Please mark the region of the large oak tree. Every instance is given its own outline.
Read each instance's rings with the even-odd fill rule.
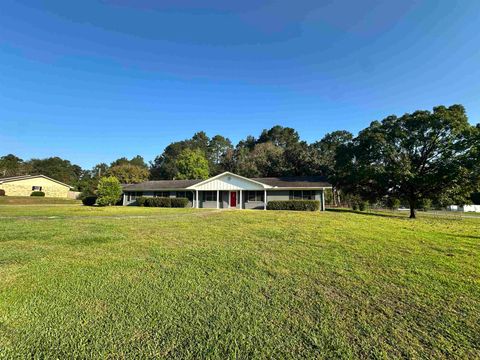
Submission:
[[[386,196],[399,198],[409,203],[411,219],[415,217],[415,208],[425,199],[436,200],[447,194],[457,193],[459,189],[468,190],[472,185],[471,155],[475,145],[475,128],[469,124],[464,108],[460,105],[454,105],[448,108],[442,106],[436,107],[431,111],[419,111],[399,117],[390,116],[381,121],[375,121],[365,129],[348,145],[341,147],[337,155],[338,164],[337,173],[338,179],[345,188],[371,201]]]

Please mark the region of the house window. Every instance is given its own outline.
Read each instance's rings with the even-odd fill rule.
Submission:
[[[291,190],[289,194],[289,199],[292,200],[315,200],[315,191],[313,190]]]
[[[290,200],[302,200],[302,191],[300,190],[296,190],[294,191],[290,191],[290,192],[289,196]]]
[[[42,186],[32,186],[32,191],[42,191]]]
[[[216,201],[217,199],[217,193],[214,191],[207,191],[203,192],[203,197],[204,201]]]
[[[129,192],[127,196],[127,201],[132,201],[136,200],[137,197],[139,197],[143,196],[143,192]]]
[[[166,191],[162,191],[158,192],[154,192],[154,197],[170,197],[170,192]]]
[[[184,191],[177,191],[176,194],[176,198],[186,198],[187,196],[186,197],[186,192]]]
[[[250,202],[263,202],[264,200],[264,192],[262,191],[248,191],[247,194],[247,201]]]
[[[315,200],[315,191],[309,190],[303,190],[302,192],[302,196],[303,200]]]

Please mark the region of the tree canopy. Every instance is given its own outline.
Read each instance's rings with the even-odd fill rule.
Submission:
[[[26,172],[24,161],[20,158],[12,154],[7,154],[7,155],[0,157],[0,176],[4,177],[8,177],[22,175]]]
[[[433,112],[427,111],[419,111],[399,117],[390,116],[381,121],[375,121],[367,128],[361,131],[357,137],[338,152],[337,178],[342,187],[369,200],[374,201],[386,196],[399,198],[409,203],[411,213],[410,217],[415,217],[415,208],[424,200],[439,200],[446,195],[459,195],[460,190],[471,190],[471,170],[469,166],[469,158],[474,147],[474,128],[469,124],[463,106],[455,105],[448,108],[441,106],[434,108]]]
[[[209,165],[207,160],[202,150],[198,149],[189,149],[187,148],[182,151],[178,157],[176,163],[177,173],[175,179],[205,179],[209,177]]]

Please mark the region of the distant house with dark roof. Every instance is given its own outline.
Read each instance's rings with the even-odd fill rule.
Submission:
[[[194,208],[243,209],[266,209],[267,201],[278,200],[297,200],[304,199],[320,201],[320,210],[325,210],[325,190],[333,187],[321,176],[289,177],[248,178],[229,172],[225,172],[205,180],[169,180],[149,181],[137,184],[123,185],[123,205],[134,205],[138,196],[152,197],[180,197],[189,199],[189,205]]]
[[[43,175],[25,175],[13,177],[0,178],[0,189],[4,190],[6,196],[30,196],[33,191],[40,191],[44,192],[46,197],[67,198],[72,187],[59,181]]]

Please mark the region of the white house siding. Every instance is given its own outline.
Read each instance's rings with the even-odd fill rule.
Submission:
[[[204,183],[200,185],[195,185],[195,189],[201,191],[232,190],[252,189],[253,190],[262,190],[265,188],[260,184],[256,184],[255,182],[244,179],[234,176],[229,175],[225,175],[220,177]]]
[[[273,190],[268,190],[267,193],[267,202],[270,201],[278,201],[289,200],[289,190],[279,190],[271,191]]]

